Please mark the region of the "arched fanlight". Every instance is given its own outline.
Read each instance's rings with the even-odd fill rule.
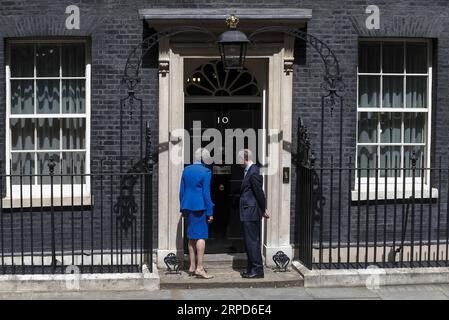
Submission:
[[[224,69],[227,70],[242,70],[244,65],[246,55],[247,47],[249,40],[245,34],[237,29],[237,27],[239,20],[233,13],[226,20],[229,30],[224,32],[219,36],[217,41]]]

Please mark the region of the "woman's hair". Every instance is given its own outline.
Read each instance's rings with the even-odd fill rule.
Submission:
[[[194,156],[194,160],[197,161],[202,161],[206,163],[208,163],[208,162],[210,158],[210,153],[207,149],[203,148],[198,148],[195,152]]]
[[[242,149],[244,150],[240,150],[238,154],[239,158],[245,160],[245,161],[252,160],[252,154],[251,150],[247,149]]]

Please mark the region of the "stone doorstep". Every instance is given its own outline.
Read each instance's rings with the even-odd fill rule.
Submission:
[[[290,267],[288,272],[275,272],[273,268],[265,267],[265,277],[262,279],[242,279],[239,272],[246,267],[246,254],[242,253],[236,254],[206,254],[204,257],[204,265],[206,269],[210,274],[214,275],[214,279],[199,279],[195,277],[189,277],[186,271],[185,271],[189,264],[188,255],[184,255],[182,271],[178,274],[168,274],[165,268],[159,268],[161,289],[196,289],[219,288],[265,288],[288,287],[303,287],[303,281],[302,276],[294,269]]]
[[[304,287],[314,288],[325,287],[370,287],[400,285],[435,284],[444,284],[449,283],[449,268],[445,267],[433,268],[393,268],[353,269],[331,270],[309,270],[298,261],[294,260],[291,266],[298,271],[303,276],[304,282]]]
[[[203,260],[204,265],[206,269],[235,268],[242,268],[246,266],[246,254],[242,254],[205,254]],[[188,267],[190,263],[188,254],[184,255],[183,263],[184,269]]]
[[[265,277],[262,279],[245,279],[241,278],[240,273],[241,268],[234,268],[226,266],[220,268],[215,266],[210,268],[206,267],[206,268],[210,274],[214,275],[214,279],[204,279],[193,277],[189,277],[187,273],[183,271],[179,274],[168,274],[165,270],[159,269],[160,279],[160,289],[196,289],[219,288],[265,288],[288,287],[303,287],[303,280],[300,274],[294,269],[290,269],[286,272],[276,272],[272,269],[267,267],[265,269]]]
[[[153,273],[150,273],[148,268],[144,265],[142,273],[126,273],[80,274],[78,279],[72,274],[34,275],[0,275],[0,292],[65,292],[88,291],[130,291],[141,290],[152,291],[160,289],[160,280],[157,268],[154,264]],[[75,279],[79,280],[76,286]]]

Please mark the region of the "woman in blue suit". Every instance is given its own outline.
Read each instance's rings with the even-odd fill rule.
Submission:
[[[205,249],[205,241],[208,237],[208,223],[213,221],[213,204],[210,193],[211,175],[211,170],[206,167],[201,161],[211,158],[207,149],[198,149],[195,153],[195,162],[191,165],[185,168],[182,175],[180,189],[180,210],[187,224],[187,236],[189,240],[188,244],[190,261],[189,275],[195,275],[202,278],[209,279],[213,277],[205,272],[203,265],[203,260]],[[195,252],[198,259],[196,268],[195,265]]]

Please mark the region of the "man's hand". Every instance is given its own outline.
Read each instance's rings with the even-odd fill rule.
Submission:
[[[269,219],[270,217],[268,210],[266,209],[263,215],[264,218]]]
[[[214,216],[209,216],[207,220],[208,223],[212,223],[214,218],[212,217]]]

